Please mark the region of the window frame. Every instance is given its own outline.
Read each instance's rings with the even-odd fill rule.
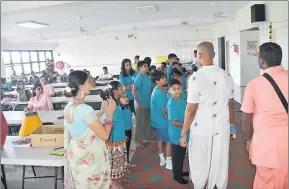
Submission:
[[[3,52],[9,53],[10,58],[10,62],[9,63],[5,63],[4,62],[5,66],[10,67],[14,70],[14,65],[17,66],[21,65],[22,70],[25,74],[31,74],[32,71],[37,74],[37,73],[41,73],[42,70],[40,68],[40,63],[45,63],[47,59],[48,58],[50,59],[50,61],[54,62],[53,50],[3,50]],[[20,63],[13,63],[12,52],[19,52],[20,54]],[[22,53],[24,52],[28,52],[29,54],[29,62],[23,60]],[[37,61],[32,61],[31,54],[31,52],[36,52],[37,54]],[[28,72],[26,73],[24,70],[24,64],[29,64],[30,66],[30,73]],[[44,61],[40,61],[39,52],[43,52],[44,54],[45,59]],[[39,71],[37,72],[34,71],[32,65],[33,64],[34,64],[37,63],[38,65]],[[50,52],[51,56],[51,57],[47,57],[46,54],[46,52]],[[2,55],[3,57],[3,54]]]

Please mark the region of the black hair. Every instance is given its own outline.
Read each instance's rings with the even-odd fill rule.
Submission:
[[[277,44],[272,42],[265,42],[267,43],[263,43],[259,48],[259,54],[260,58],[261,58],[265,61],[268,66],[268,67],[272,67],[281,65],[282,59],[282,51],[281,47]]]
[[[104,69],[108,70],[108,68],[106,67],[101,68]]]
[[[71,89],[71,93],[74,98],[77,95],[80,85],[83,85],[86,81],[88,79],[88,75],[87,73],[83,71],[78,70],[76,71],[71,72],[68,76],[68,85]]]
[[[178,62],[173,62],[172,65],[172,67],[176,65],[180,65],[179,64]]]
[[[168,87],[168,84],[166,84],[162,87]]]
[[[194,65],[192,68],[193,73],[194,72],[197,72],[198,70],[197,66]]]
[[[152,61],[150,57],[145,57],[143,61],[147,63],[150,68],[150,66]]]
[[[159,81],[160,79],[165,77],[165,74],[163,72],[159,71],[155,71],[151,73],[151,78],[152,82],[156,84],[156,81]]]
[[[178,63],[180,64],[178,65],[182,67],[182,63]]]
[[[36,95],[36,93],[34,91],[39,87],[41,87],[43,91],[43,88],[41,84],[40,83],[36,83],[33,85],[32,92],[32,97],[35,97]]]
[[[139,59],[141,57],[138,55],[136,55],[135,58]]]
[[[126,58],[127,59],[123,59],[121,67],[121,74],[123,77],[127,77],[128,75],[125,69],[125,64],[128,62],[132,63],[131,62],[131,60]],[[132,75],[136,72],[131,68],[130,72],[128,73],[131,75]]]
[[[194,50],[194,53],[197,53],[197,50]]]
[[[156,66],[155,65],[151,65],[153,66],[150,66],[150,70],[156,70]]]
[[[122,84],[118,81],[111,81],[108,86],[109,86],[106,90],[101,92],[100,95],[100,97],[104,100],[106,100],[110,98],[111,97],[117,104],[119,103],[116,99],[113,92],[114,90],[118,90],[119,87],[122,87]]]
[[[177,77],[181,77],[183,75],[182,72],[175,68],[174,67],[171,71],[170,75],[170,79],[176,79]]]
[[[177,56],[176,60],[179,61],[179,58]]]
[[[139,68],[146,64],[148,65],[148,63],[144,61],[139,61],[137,64],[137,68],[139,71]]]
[[[171,52],[168,56],[168,59],[175,58],[177,58],[176,54],[172,53]]]
[[[181,86],[182,85],[180,81],[176,79],[171,79],[169,83],[169,88],[170,88],[174,85],[180,85]]]
[[[70,69],[70,73],[74,71],[73,69]]]
[[[183,73],[187,72],[186,68],[182,67],[182,71]]]
[[[167,64],[166,62],[162,62],[161,65],[164,65],[166,68]]]

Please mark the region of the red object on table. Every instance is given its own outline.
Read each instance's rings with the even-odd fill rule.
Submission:
[[[5,143],[6,138],[8,131],[8,127],[7,122],[3,113],[2,111],[1,113],[1,147],[3,147]]]

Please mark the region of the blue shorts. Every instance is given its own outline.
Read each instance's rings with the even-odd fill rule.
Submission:
[[[168,128],[156,128],[157,135],[157,139],[158,141],[160,140],[164,142],[170,142],[170,140],[168,132]]]

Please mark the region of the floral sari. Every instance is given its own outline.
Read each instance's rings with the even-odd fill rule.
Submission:
[[[95,135],[93,131],[89,127],[82,137],[78,138],[71,137],[69,130],[65,127],[65,142],[64,146],[65,150],[65,164],[64,169],[65,167],[64,189],[107,189],[111,188],[110,167],[108,153],[107,148],[105,143],[102,139]]]

